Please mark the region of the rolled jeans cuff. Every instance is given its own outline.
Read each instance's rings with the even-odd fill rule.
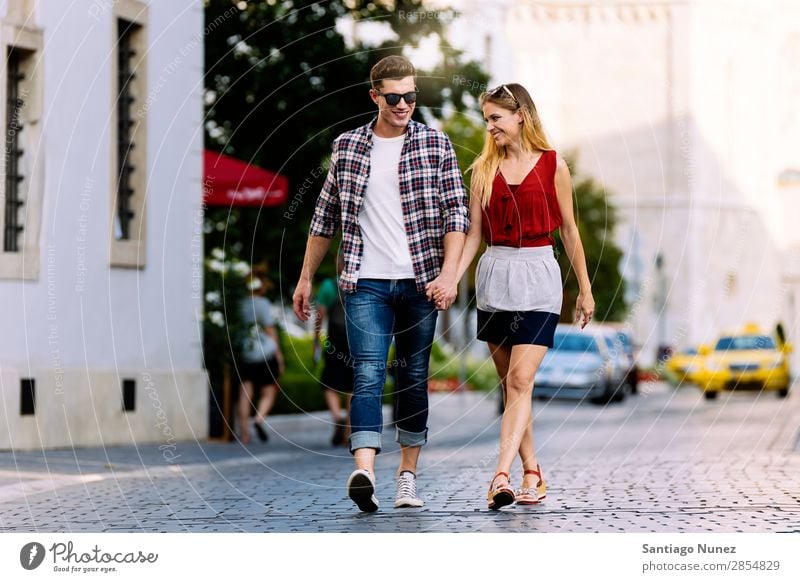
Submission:
[[[402,446],[408,446],[413,447],[422,446],[427,443],[427,428],[421,432],[412,432],[404,430],[396,426],[396,441]]]
[[[376,454],[381,452],[381,433],[372,431],[359,431],[357,432],[353,432],[350,436],[350,451],[352,454],[355,450],[365,448],[372,448],[376,450]]]

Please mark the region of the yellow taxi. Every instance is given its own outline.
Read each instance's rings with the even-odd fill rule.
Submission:
[[[686,382],[697,384],[699,376],[702,373],[705,356],[700,354],[698,348],[690,347],[674,354],[664,363],[665,369],[670,379],[678,384]]]
[[[695,381],[702,389],[706,399],[714,399],[722,390],[740,390],[747,389],[776,391],[780,397],[787,397],[791,383],[788,356],[792,349],[791,345],[762,332],[757,325],[749,324],[742,329],[732,333],[724,334],[718,339],[713,349],[708,346],[701,346],[698,352],[703,357],[701,369],[695,376]]]

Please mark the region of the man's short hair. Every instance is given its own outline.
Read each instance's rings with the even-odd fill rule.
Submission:
[[[387,79],[394,80],[399,80],[410,76],[415,78],[416,74],[414,66],[407,58],[395,55],[383,58],[372,67],[370,74],[370,79],[373,89],[381,89],[383,80]]]

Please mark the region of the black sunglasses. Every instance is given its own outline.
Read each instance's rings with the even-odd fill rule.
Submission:
[[[418,92],[417,90],[405,93],[406,94],[390,93],[382,93],[376,89],[375,91],[376,95],[384,97],[389,106],[396,106],[402,98],[408,105],[414,104],[417,100]]]

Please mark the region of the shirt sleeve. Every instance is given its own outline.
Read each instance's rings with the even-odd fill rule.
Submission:
[[[443,140],[443,153],[440,164],[439,173],[439,192],[440,206],[444,223],[444,232],[467,232],[470,224],[466,190],[454,150],[449,139],[445,136]]]
[[[327,175],[316,204],[310,227],[310,235],[328,238],[332,238],[340,224],[341,218],[340,202],[336,170],[338,155],[335,141]]]

